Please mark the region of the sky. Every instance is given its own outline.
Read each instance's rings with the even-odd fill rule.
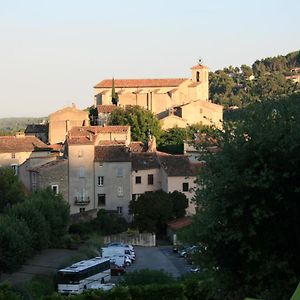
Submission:
[[[80,109],[93,105],[93,86],[102,80],[108,78],[161,78],[190,77],[190,68],[197,63],[199,58],[212,70],[221,69],[227,66],[251,65],[255,60],[271,56],[283,55],[300,49],[299,27],[300,0],[253,0],[249,1],[233,0],[216,0],[212,1],[194,0],[104,0],[0,0],[0,117],[43,117],[73,103]]]

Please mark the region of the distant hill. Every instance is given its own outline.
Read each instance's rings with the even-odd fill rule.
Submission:
[[[291,95],[300,91],[300,84],[297,79],[300,74],[300,49],[285,55],[281,55],[274,57],[269,57],[257,60],[250,66],[244,64],[239,67],[228,66],[222,70],[218,70],[209,73],[209,92],[210,98],[214,103],[223,105],[225,109],[229,108],[242,108],[252,103],[259,102],[270,99],[275,99],[279,97]],[[291,78],[291,75],[296,76],[296,79]]]
[[[24,117],[20,118],[15,117],[17,118],[0,118],[0,135],[12,135],[16,133],[14,132],[20,131],[24,131],[26,128],[28,124],[39,124],[44,122],[47,121],[47,117],[29,118]]]

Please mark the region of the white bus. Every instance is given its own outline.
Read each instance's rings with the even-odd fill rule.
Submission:
[[[84,290],[92,288],[97,282],[102,284],[109,281],[111,279],[110,260],[106,258],[97,257],[92,259],[80,261],[68,267],[59,270],[57,276],[57,288],[59,293],[64,294],[81,294]]]

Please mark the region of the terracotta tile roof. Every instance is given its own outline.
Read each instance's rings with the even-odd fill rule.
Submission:
[[[203,65],[199,64],[197,65],[196,65],[191,68],[192,70],[197,69],[207,69],[209,68]]]
[[[142,142],[134,141],[136,142],[132,142],[129,144],[129,148],[131,152],[146,152],[147,150],[147,145]]]
[[[98,113],[110,113],[114,111],[116,108],[117,110],[117,106],[115,105],[98,105],[97,107]]]
[[[118,140],[100,140],[98,144],[98,146],[103,146],[122,145],[124,146],[126,142],[124,139],[124,141]]]
[[[192,218],[190,217],[182,217],[184,218],[177,219],[172,221],[166,224],[172,229],[175,230],[183,228],[191,224],[192,222]]]
[[[195,175],[195,171],[187,156],[185,155],[159,155],[159,160],[162,168],[164,169],[168,176],[172,177],[173,176],[193,176]]]
[[[31,124],[27,125],[27,126],[25,130],[25,134],[34,133],[47,133],[48,131],[48,124]]]
[[[58,151],[63,152],[64,150],[64,144],[62,143],[55,143],[57,144],[52,144],[48,146],[54,150],[54,151]]]
[[[66,166],[68,161],[69,160],[61,158],[53,161],[51,161],[49,162],[39,166],[29,169],[29,171],[39,172],[49,168],[64,164],[65,162]]]
[[[119,146],[96,146],[95,149],[95,162],[130,162],[130,152],[129,152],[127,147],[118,145]]]
[[[135,170],[158,169],[160,166],[156,153],[152,152],[153,153],[146,152],[143,153],[132,153],[131,155],[132,165],[132,169]]]
[[[0,136],[0,152],[3,153],[27,152],[30,152],[37,148],[49,148],[47,145],[40,140],[34,136],[24,136],[20,137],[10,136]]]
[[[130,126],[85,126],[81,127],[73,127],[68,133],[68,143],[71,144],[93,144],[95,141],[97,135],[103,133],[101,134],[108,133],[127,133],[130,128]]]
[[[69,132],[70,135],[73,136],[84,136],[88,133],[94,134],[105,133],[125,133],[129,130],[130,126],[125,126],[117,125],[115,126],[89,126],[77,127],[73,127]]]
[[[174,87],[178,86],[187,79],[185,78],[168,78],[164,79],[115,79],[114,82],[115,88],[133,88],[152,87]],[[95,88],[112,88],[112,80],[110,79],[105,79],[100,82],[93,87]]]

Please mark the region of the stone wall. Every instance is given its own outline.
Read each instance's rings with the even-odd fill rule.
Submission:
[[[130,234],[126,233],[122,233],[120,234],[112,235],[104,237],[104,243],[107,244],[113,242],[120,242],[126,244],[130,244],[134,246],[156,246],[156,235],[153,233],[138,233]]]

